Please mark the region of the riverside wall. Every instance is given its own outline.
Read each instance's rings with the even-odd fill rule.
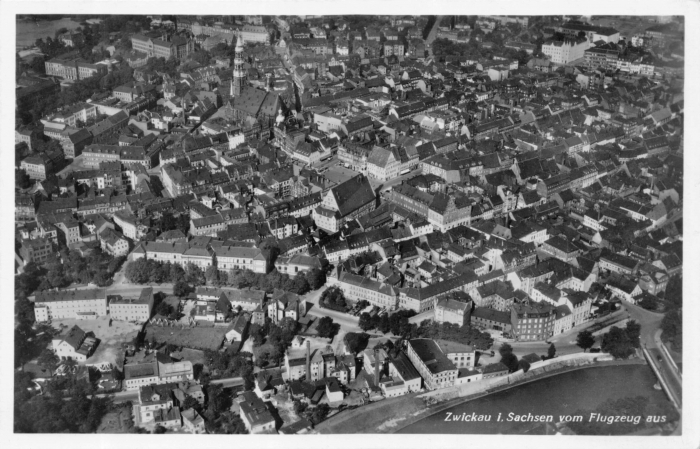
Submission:
[[[574,368],[584,367],[614,360],[611,355],[603,353],[575,353],[561,356],[551,359],[533,363],[527,373],[520,370],[505,376],[492,378],[427,392],[418,396],[428,405],[460,398],[475,398],[523,383],[556,374],[561,371],[568,371]]]

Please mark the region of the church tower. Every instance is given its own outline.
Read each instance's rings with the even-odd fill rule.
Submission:
[[[241,37],[239,35],[235,49],[235,55],[233,69],[233,77],[231,85],[230,94],[231,97],[239,97],[245,84],[246,75],[243,66],[244,61],[243,58],[243,42]]]

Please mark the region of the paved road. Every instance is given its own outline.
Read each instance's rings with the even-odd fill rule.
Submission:
[[[622,301],[628,310],[631,318],[640,323],[642,327],[640,337],[641,343],[649,352],[651,356],[650,362],[656,367],[659,372],[661,377],[669,387],[671,391],[671,395],[675,398],[678,404],[682,404],[682,378],[676,371],[666,353],[660,349],[661,345],[660,334],[660,325],[663,318],[663,314],[648,311],[638,306]]]
[[[546,354],[550,344],[549,342],[554,343],[557,355],[563,355],[584,352],[581,348],[576,345],[576,339],[579,332],[590,327],[599,322],[607,321],[614,317],[621,319],[625,319],[628,312],[622,309],[610,315],[596,319],[575,327],[564,333],[553,336],[545,342],[541,341],[535,342],[516,342],[499,338],[495,338],[492,348],[497,351],[498,347],[504,342],[509,343],[513,348],[515,354],[519,357],[535,352],[540,355]],[[596,345],[599,346],[600,341],[600,337],[596,337]]]
[[[220,384],[225,388],[244,385],[244,380],[240,377],[236,377],[234,378],[228,378],[212,380],[211,381],[212,384]]]
[[[304,298],[305,300],[313,305],[308,312],[309,315],[321,318],[325,316],[331,317],[335,323],[340,324],[342,329],[347,332],[359,332],[360,330],[359,325],[358,327],[359,318],[348,314],[339,312],[332,310],[319,307],[319,299],[326,287],[322,287],[321,289],[308,293]]]
[[[433,57],[432,47],[431,43],[435,40],[437,33],[439,25],[444,16],[437,16],[436,20],[429,34],[426,39],[425,43],[427,48],[428,48],[429,56]]]

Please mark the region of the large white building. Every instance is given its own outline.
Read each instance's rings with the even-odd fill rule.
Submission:
[[[469,370],[475,366],[475,351],[471,346],[440,340],[436,341],[428,339],[412,339],[407,342],[406,349],[406,354],[423,379],[427,389],[432,390],[446,388],[460,383],[460,369]]]
[[[389,310],[393,310],[397,308],[397,291],[390,285],[386,284],[361,276],[346,272],[341,272],[337,278],[329,276],[327,280],[327,285],[337,285],[343,292],[346,298],[355,301],[366,300],[371,304],[381,307],[385,307]]]
[[[193,380],[193,366],[191,361],[184,361],[176,362],[167,355],[159,352],[156,355],[156,360],[152,362],[127,365],[124,366],[124,386],[126,390],[135,390],[141,387],[156,384],[163,384],[171,382],[176,382],[189,381]]]
[[[567,64],[573,61],[584,58],[585,51],[589,48],[589,41],[583,38],[571,38],[560,41],[553,41],[545,42],[542,46],[542,53],[549,57],[552,63],[559,64]]]
[[[109,295],[109,309],[110,317],[114,320],[136,322],[142,323],[148,321],[150,318],[154,302],[153,287],[142,288],[139,298],[124,298],[120,295]]]
[[[106,291],[105,289],[90,289],[86,290],[74,290],[44,291],[36,293],[34,304],[35,317],[37,322],[45,322],[57,319],[90,319],[107,315],[108,305]]]
[[[198,244],[159,242],[146,242],[132,252],[133,259],[147,258],[165,263],[168,262],[180,265],[184,267],[191,263],[205,270],[214,263],[215,258],[219,271],[229,271],[235,269],[248,269],[257,273],[267,274],[267,260],[259,248],[223,246],[213,249],[208,245],[202,246]]]

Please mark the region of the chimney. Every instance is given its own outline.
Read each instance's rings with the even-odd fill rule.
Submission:
[[[379,364],[380,366],[379,353],[379,349],[374,349],[375,367],[374,371],[375,381],[376,385],[379,386],[380,375],[380,371]]]
[[[310,341],[306,340],[306,380],[310,382],[311,381],[310,360]]]

